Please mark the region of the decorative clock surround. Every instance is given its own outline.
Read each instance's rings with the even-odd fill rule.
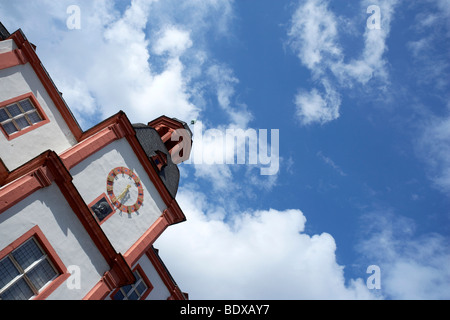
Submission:
[[[131,169],[124,167],[117,167],[112,169],[108,175],[106,185],[107,193],[113,205],[118,209],[123,212],[130,214],[138,211],[143,204],[144,199],[143,186],[138,176]]]

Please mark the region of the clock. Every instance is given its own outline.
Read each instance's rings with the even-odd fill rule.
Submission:
[[[143,204],[144,195],[143,192],[143,186],[138,176],[131,169],[124,167],[116,167],[110,171],[107,177],[106,190],[112,204],[120,211],[130,214],[138,211]]]

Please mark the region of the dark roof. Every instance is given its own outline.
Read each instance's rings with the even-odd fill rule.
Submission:
[[[190,128],[187,123],[183,121],[176,118],[172,118],[172,119],[177,121],[181,123],[183,126],[189,133],[192,139],[193,135],[193,134]]]
[[[169,152],[155,129],[147,125],[140,123],[132,125],[135,130],[136,136],[150,161],[159,175],[172,197],[175,198],[178,188],[180,178],[180,174],[177,165],[173,163],[171,156]],[[165,166],[159,171],[154,163],[151,158],[156,155],[156,151],[159,151],[165,154],[167,158],[167,165]]]
[[[2,41],[10,37],[11,35],[2,23],[0,21],[0,41]]]

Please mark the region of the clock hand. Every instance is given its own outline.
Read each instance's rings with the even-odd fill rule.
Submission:
[[[127,186],[124,190],[117,198],[117,200],[121,201],[122,199],[126,194],[131,187],[131,185],[127,185]]]

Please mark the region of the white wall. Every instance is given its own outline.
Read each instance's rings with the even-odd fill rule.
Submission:
[[[137,264],[139,264],[145,273],[147,277],[151,283],[154,287],[153,289],[147,297],[146,300],[166,300],[171,294],[162,280],[154,267],[151,262],[145,254],[139,260]]]
[[[0,214],[0,251],[35,226],[38,225],[65,266],[75,265],[80,267],[80,276],[81,284],[80,289],[69,289],[66,283],[61,284],[47,299],[61,299],[78,300],[83,298],[97,283],[105,272],[110,269],[107,263],[68,204],[57,186],[54,184],[46,188],[40,189],[19,203]]]
[[[171,295],[168,289],[164,283],[156,270],[146,255],[144,254],[132,268],[133,270],[139,264],[146,275],[148,279],[153,286],[152,290],[146,298],[146,300],[167,300]],[[112,294],[105,299],[106,300],[112,300]]]
[[[30,92],[34,94],[47,117],[51,122],[9,141],[0,131],[0,157],[8,168],[11,171],[45,151],[49,149],[59,153],[67,149],[77,142],[50,97],[29,63],[1,70],[0,71],[0,102],[5,101]],[[9,41],[0,42],[0,52],[14,48]]]
[[[9,52],[14,50],[18,48],[17,47],[14,41],[15,40],[10,39],[8,40],[0,41],[0,54],[3,53]]]
[[[73,182],[80,194],[88,205],[103,193],[107,194],[106,187],[107,177],[110,171],[116,167],[124,166],[134,171],[141,180],[144,188],[144,204],[139,210],[139,214],[133,213],[129,215],[118,210],[108,219],[101,224],[102,228],[117,252],[124,254],[151,226],[167,207],[130,146],[125,138],[115,141],[71,169],[71,173],[73,177]]]

